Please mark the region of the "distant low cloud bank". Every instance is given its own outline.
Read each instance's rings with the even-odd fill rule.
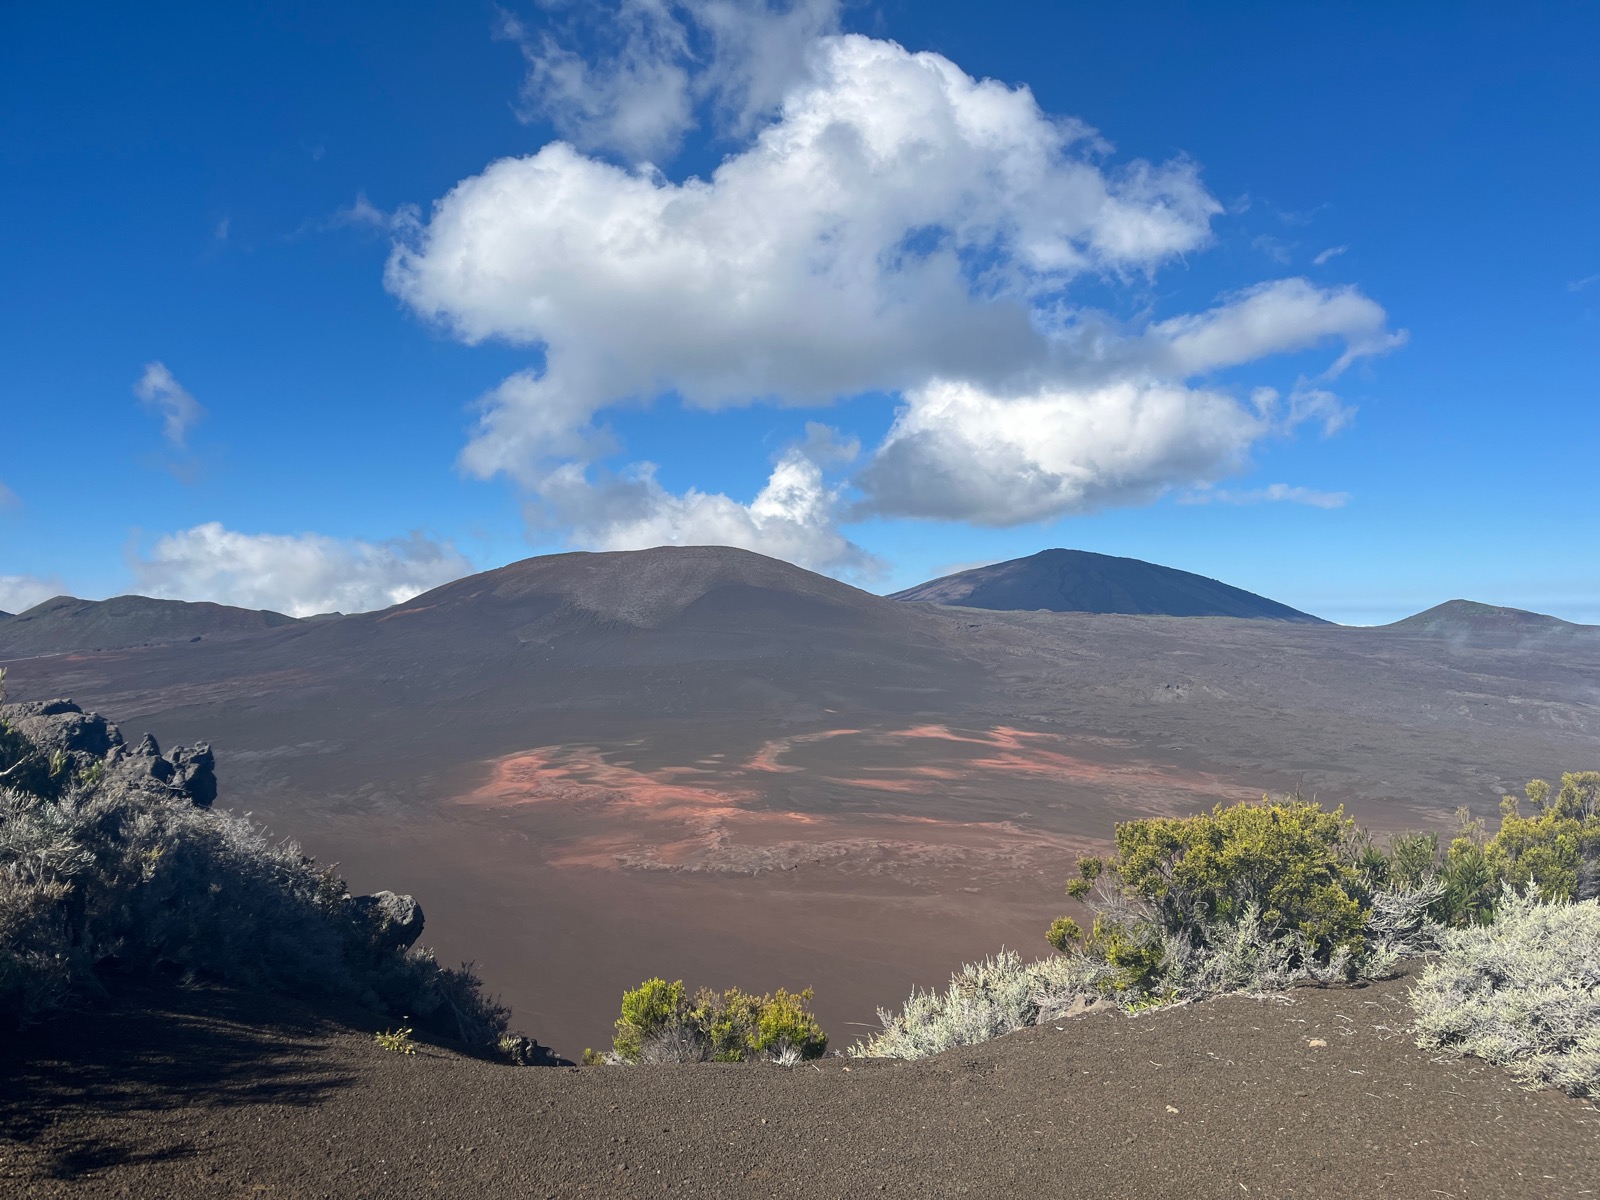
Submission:
[[[1179,497],[1179,503],[1188,504],[1216,503],[1238,505],[1272,502],[1284,502],[1328,509],[1344,507],[1351,498],[1349,493],[1322,491],[1306,487],[1278,483],[1255,489],[1235,490],[1219,488],[1200,489]]]
[[[135,556],[130,562],[139,594],[194,601],[205,600],[255,609],[268,609],[299,617],[334,611],[357,612],[387,607],[472,572],[472,564],[448,542],[436,542],[418,534],[378,543],[307,533],[297,535],[240,533],[213,521],[158,538],[146,554]]]

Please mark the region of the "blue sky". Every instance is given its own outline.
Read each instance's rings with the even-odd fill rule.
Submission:
[[[1575,5],[781,4],[632,0],[624,5],[318,4],[7,6],[0,14],[1,313],[9,356],[0,384],[0,609],[63,592],[94,597],[129,591],[311,611],[374,607],[465,572],[555,550],[712,541],[742,543],[879,590],[1058,544],[1139,557],[1214,576],[1339,621],[1375,623],[1460,595],[1600,623],[1600,390],[1599,7]]]

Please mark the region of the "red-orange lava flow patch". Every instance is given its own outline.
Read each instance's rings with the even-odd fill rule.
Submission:
[[[744,760],[720,764],[716,756],[646,768],[639,765],[640,741],[609,751],[595,745],[545,746],[495,760],[481,786],[457,798],[457,804],[503,812],[539,839],[553,864],[633,869],[753,873],[820,864],[843,870],[971,869],[1005,871],[1061,863],[1088,849],[1095,839],[1033,825],[1027,807],[1061,809],[1065,789],[1114,797],[1124,809],[1194,808],[1196,800],[1234,796],[1239,788],[1203,774],[1183,774],[1138,761],[1105,761],[1106,741],[1094,739],[1100,757],[1072,755],[1070,737],[1006,727],[973,732],[926,724],[906,729],[832,729],[769,740]],[[789,789],[799,787],[811,797],[804,812],[794,809]],[[964,797],[982,797],[981,819],[962,819],[973,809]],[[839,801],[836,812],[815,800],[818,789]]]

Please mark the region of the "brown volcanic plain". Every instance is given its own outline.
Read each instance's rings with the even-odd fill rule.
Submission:
[[[840,1046],[915,985],[940,985],[957,963],[1009,946],[1043,952],[1042,926],[1068,906],[1059,889],[1076,855],[1105,844],[1115,822],[1300,787],[1382,829],[1444,824],[1459,804],[1486,815],[1527,778],[1595,765],[1600,736],[1600,635],[1354,628],[1253,620],[984,611],[886,600],[756,554],[718,547],[541,557],[453,583],[384,612],[288,624],[227,638],[6,660],[14,699],[67,695],[165,743],[208,739],[216,745],[224,802],[341,866],[354,887],[413,891],[428,909],[428,940],[447,958],[470,958],[516,1010],[516,1024],[567,1055],[606,1041],[621,991],[649,975],[758,990],[815,985],[817,1011]]]

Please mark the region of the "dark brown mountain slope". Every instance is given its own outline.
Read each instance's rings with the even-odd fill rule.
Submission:
[[[768,659],[805,647],[820,655],[863,653],[896,655],[892,644],[926,641],[926,621],[908,619],[897,605],[850,586],[748,551],[719,547],[664,547],[646,551],[603,554],[574,553],[534,558],[447,584],[381,613],[363,614],[328,623],[314,634],[316,644],[330,646],[427,641],[454,648],[533,648],[565,658],[574,640],[590,653],[638,662],[641,652],[650,662]]]
[[[220,637],[236,637],[294,623],[294,618],[267,610],[249,610],[206,602],[186,602],[129,595],[96,602],[63,596],[53,598],[0,622],[0,658],[23,657],[46,654],[115,649]]]
[[[367,697],[384,712],[446,701],[473,713],[482,730],[510,723],[522,738],[534,714],[570,727],[572,714],[767,718],[783,720],[816,716],[829,709],[898,713],[959,707],[975,686],[979,671],[943,645],[939,620],[783,562],[733,548],[663,548],[640,552],[558,555],[531,559],[454,582],[384,611],[307,624],[249,654],[253,661],[294,673],[314,663],[317,682]]]
[[[1319,618],[1255,594],[1206,577],[1134,559],[1066,549],[1049,549],[1034,555],[948,575],[894,594],[891,599],[990,609],[1182,616],[1220,616],[1314,624],[1326,623]]]

